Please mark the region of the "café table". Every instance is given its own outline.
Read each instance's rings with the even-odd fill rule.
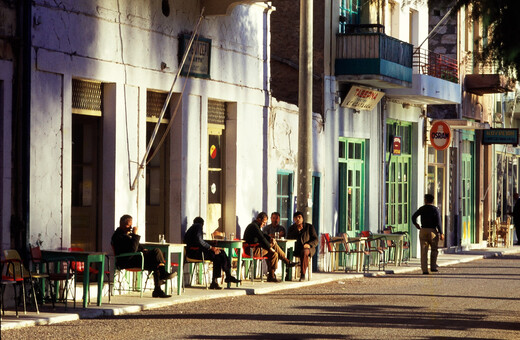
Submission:
[[[371,235],[375,238],[380,237],[384,237],[388,241],[394,241],[396,248],[394,256],[394,262],[396,266],[400,266],[402,261],[403,255],[404,239],[406,235],[407,234],[401,233],[397,233],[385,234],[375,233]]]
[[[42,258],[47,261],[52,262],[57,262],[72,259],[77,262],[84,262],[83,285],[83,308],[86,308],[88,304],[90,277],[90,267],[92,263],[100,263],[98,270],[98,283],[97,306],[101,306],[101,302],[103,293],[103,286],[105,266],[105,262],[106,252],[100,252],[78,251],[56,250],[42,250]]]
[[[284,252],[285,253],[288,260],[292,262],[294,255],[294,249],[296,240],[294,239],[276,239],[276,241],[279,246]],[[285,281],[287,276],[287,281],[288,280],[292,280],[292,268],[287,268],[286,264],[282,261],[282,276],[280,280]],[[287,271],[287,275],[286,274]]]
[[[211,244],[215,244],[218,248],[222,248],[226,253],[231,261],[235,249],[239,249],[236,251],[237,259],[237,279],[240,279],[241,275],[242,252],[243,240],[233,240],[217,239],[215,240],[208,240],[207,242]],[[227,284],[227,288],[231,288],[231,284],[229,281]],[[237,282],[236,287],[240,286]]]
[[[160,249],[163,253],[165,257],[166,265],[170,266],[172,262],[172,254],[179,254],[179,260],[177,270],[177,295],[181,295],[182,290],[183,270],[184,254],[185,244],[168,243],[156,242],[146,242],[142,244],[145,249],[152,249],[156,248]],[[167,293],[169,289],[170,280],[165,281],[165,289]]]

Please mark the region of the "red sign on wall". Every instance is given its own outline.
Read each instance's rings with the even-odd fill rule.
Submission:
[[[395,137],[393,138],[392,149],[392,154],[395,155],[401,155],[401,137]]]

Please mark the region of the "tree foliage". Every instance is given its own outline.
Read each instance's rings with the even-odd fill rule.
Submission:
[[[481,19],[488,32],[488,39],[481,52],[478,56],[481,60],[497,64],[499,70],[516,78],[520,75],[520,22],[519,18],[520,8],[520,0],[429,0],[429,5],[432,6],[442,4],[455,7],[456,10],[466,5],[471,10],[471,14],[474,19]]]

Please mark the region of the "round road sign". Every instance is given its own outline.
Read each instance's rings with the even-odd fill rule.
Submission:
[[[452,134],[450,127],[446,122],[439,120],[432,123],[430,131],[430,141],[432,146],[437,150],[444,150],[448,148],[451,142]]]

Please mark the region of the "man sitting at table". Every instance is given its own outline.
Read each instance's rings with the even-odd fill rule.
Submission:
[[[277,244],[275,239],[262,232],[261,228],[267,223],[267,214],[264,212],[260,212],[254,221],[248,225],[244,232],[244,239],[247,244],[259,244],[260,247],[256,247],[254,250],[254,257],[267,256],[268,275],[267,282],[278,282],[275,274],[279,258],[289,267],[293,267],[297,264],[289,261],[286,257],[284,252]],[[249,254],[250,250],[247,246],[244,251]]]
[[[263,233],[267,234],[271,237],[275,237],[275,233],[278,232],[280,238],[284,238],[285,236],[285,229],[282,225],[278,224],[280,223],[280,214],[277,212],[273,212],[271,215],[271,224],[270,224],[262,228]]]
[[[294,213],[293,218],[294,224],[289,227],[287,237],[290,239],[296,239],[295,247],[295,251],[296,256],[300,257],[301,265],[301,272],[300,281],[304,280],[309,263],[309,258],[313,256],[316,250],[316,247],[318,243],[318,236],[313,226],[308,223],[304,223],[303,213],[299,211]]]
[[[221,250],[221,249],[211,245],[203,239],[203,230],[204,220],[200,217],[196,217],[193,221],[193,225],[185,232],[184,240],[187,246],[186,257],[194,259],[202,260],[202,254],[204,254],[204,260],[209,260],[213,262],[213,278],[209,288],[212,289],[223,289],[218,285],[218,280],[221,276],[221,272],[225,271],[225,283],[240,283],[240,281],[231,275],[231,264],[228,257],[225,252]]]
[[[172,296],[167,294],[161,289],[161,285],[166,280],[174,278],[176,273],[169,274],[165,268],[165,261],[163,253],[157,248],[149,250],[144,248],[139,243],[141,236],[137,234],[138,230],[137,226],[132,227],[133,218],[129,215],[123,215],[120,219],[120,225],[115,231],[111,239],[111,243],[113,247],[115,255],[119,255],[123,253],[139,252],[143,252],[144,262],[144,269],[148,271],[153,271],[154,283],[155,286],[152,297],[167,298]],[[120,268],[133,268],[141,266],[141,258],[138,256],[117,258],[116,262],[116,266]]]

